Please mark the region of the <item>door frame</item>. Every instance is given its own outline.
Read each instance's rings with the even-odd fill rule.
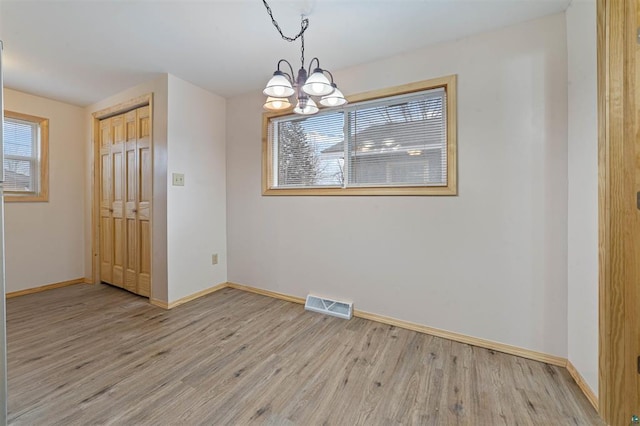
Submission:
[[[610,425],[628,425],[632,413],[639,414],[638,368],[636,358],[640,353],[640,345],[637,327],[640,292],[637,288],[640,281],[640,263],[637,259],[640,254],[640,212],[636,206],[636,192],[640,190],[640,184],[636,182],[637,167],[636,152],[640,152],[640,144],[637,140],[639,125],[636,74],[637,37],[639,0],[597,0],[598,132],[599,302],[599,411],[602,418]]]
[[[154,163],[153,122],[153,93],[149,93],[103,109],[92,113],[92,117],[91,122],[92,126],[91,137],[92,135],[91,148],[92,148],[91,163],[92,170],[91,175],[92,180],[91,193],[91,246],[92,260],[91,264],[92,270],[91,276],[93,283],[100,283],[100,261],[101,257],[100,248],[100,201],[99,196],[100,190],[99,161],[100,149],[99,145],[100,139],[100,120],[124,113],[143,106],[149,106],[149,114],[151,118],[150,135],[151,165],[152,170],[151,175],[153,176]],[[150,278],[150,290],[149,300],[153,300],[153,272]],[[154,210],[152,201],[150,216],[150,223],[152,227]],[[150,247],[153,247],[153,234],[151,231],[150,238]],[[153,271],[153,255],[151,258],[151,271]]]

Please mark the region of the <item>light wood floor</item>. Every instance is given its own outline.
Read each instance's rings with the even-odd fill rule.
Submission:
[[[149,305],[145,299],[105,285],[79,285],[7,300],[8,336],[9,421],[13,424],[36,425],[59,424],[239,425],[250,424],[289,425],[601,425],[595,412],[564,369],[357,318],[348,321],[304,311],[302,306],[232,289],[223,290],[168,311]]]

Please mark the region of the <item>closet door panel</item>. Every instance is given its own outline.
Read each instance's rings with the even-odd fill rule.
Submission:
[[[113,142],[111,146],[112,172],[112,199],[111,206],[112,210],[113,244],[113,274],[111,284],[121,287],[124,287],[124,264],[125,260],[124,245],[125,241],[124,230],[124,152],[123,154],[125,136],[124,127],[124,116],[120,115],[112,118],[112,122]]]
[[[146,296],[150,296],[151,272],[151,222],[152,184],[152,169],[150,108],[148,106],[137,109],[138,129],[137,153],[138,165],[138,183],[137,187],[138,205],[138,241],[139,253],[138,293]]]
[[[100,239],[100,251],[101,255],[100,264],[100,277],[101,281],[112,283],[113,255],[113,248],[111,208],[111,163],[110,148],[112,143],[111,122],[110,118],[100,121],[100,138],[99,142],[100,152],[99,174],[100,180],[100,224],[100,231],[99,235]]]
[[[137,114],[135,110],[125,114],[126,141],[125,144],[125,168],[124,172],[125,178],[125,233],[126,237],[125,250],[126,263],[125,272],[125,288],[130,291],[137,293],[137,276],[139,268],[137,208],[137,196],[136,194],[138,162],[136,157],[137,135]]]

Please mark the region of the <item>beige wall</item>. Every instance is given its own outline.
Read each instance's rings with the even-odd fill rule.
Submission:
[[[130,100],[149,93],[153,93],[153,180],[152,237],[153,250],[152,263],[152,283],[151,294],[153,298],[164,302],[168,301],[167,280],[167,144],[168,75],[164,74],[155,79],[126,90],[86,108],[84,119],[89,124],[92,119],[92,113]],[[85,226],[85,251],[87,258],[85,265],[85,273],[87,277],[92,277],[91,252],[91,204],[93,151],[92,147],[87,152],[84,161],[88,166],[85,176],[86,186],[84,210]],[[86,133],[86,141],[92,141],[92,130],[88,129]]]
[[[226,240],[226,212],[225,99],[169,74],[168,85],[168,168],[167,205],[168,271],[169,303],[176,300],[227,281]],[[182,173],[185,177],[185,186],[172,186],[172,173]],[[212,265],[212,254],[218,254],[218,265]]]
[[[314,293],[353,301],[358,309],[559,356],[567,357],[567,58],[565,15],[558,15],[420,50],[334,73],[341,90],[352,94],[450,74],[458,74],[459,197],[261,197],[261,93],[254,93],[229,99],[227,106],[227,156],[228,280],[297,296]]]
[[[598,146],[597,113],[596,16],[596,0],[573,1],[566,13],[568,44],[568,151],[569,155],[568,170],[569,199],[568,208],[568,358],[584,378],[594,393],[598,394],[598,209]]]
[[[11,292],[84,277],[85,252],[84,248],[85,230],[83,226],[83,206],[85,187],[86,124],[83,108],[9,89],[5,89],[5,109],[12,111],[49,118],[49,202],[34,203],[5,203],[6,291]]]

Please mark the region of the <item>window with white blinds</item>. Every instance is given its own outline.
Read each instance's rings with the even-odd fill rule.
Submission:
[[[441,194],[455,194],[455,111],[451,94],[455,94],[455,76],[437,80],[436,88],[431,81],[411,84],[406,94],[407,86],[392,90],[385,90],[387,96],[361,100],[347,105],[343,108],[324,111],[312,116],[271,116],[266,121],[267,157],[265,166],[268,170],[263,188],[265,194],[296,195],[394,194],[418,195]]]
[[[47,191],[45,187],[47,179],[44,175],[46,168],[44,164],[46,157],[43,151],[47,146],[47,127],[48,120],[41,118],[5,111],[4,128],[3,126],[4,144],[4,189],[7,201],[45,201]]]

